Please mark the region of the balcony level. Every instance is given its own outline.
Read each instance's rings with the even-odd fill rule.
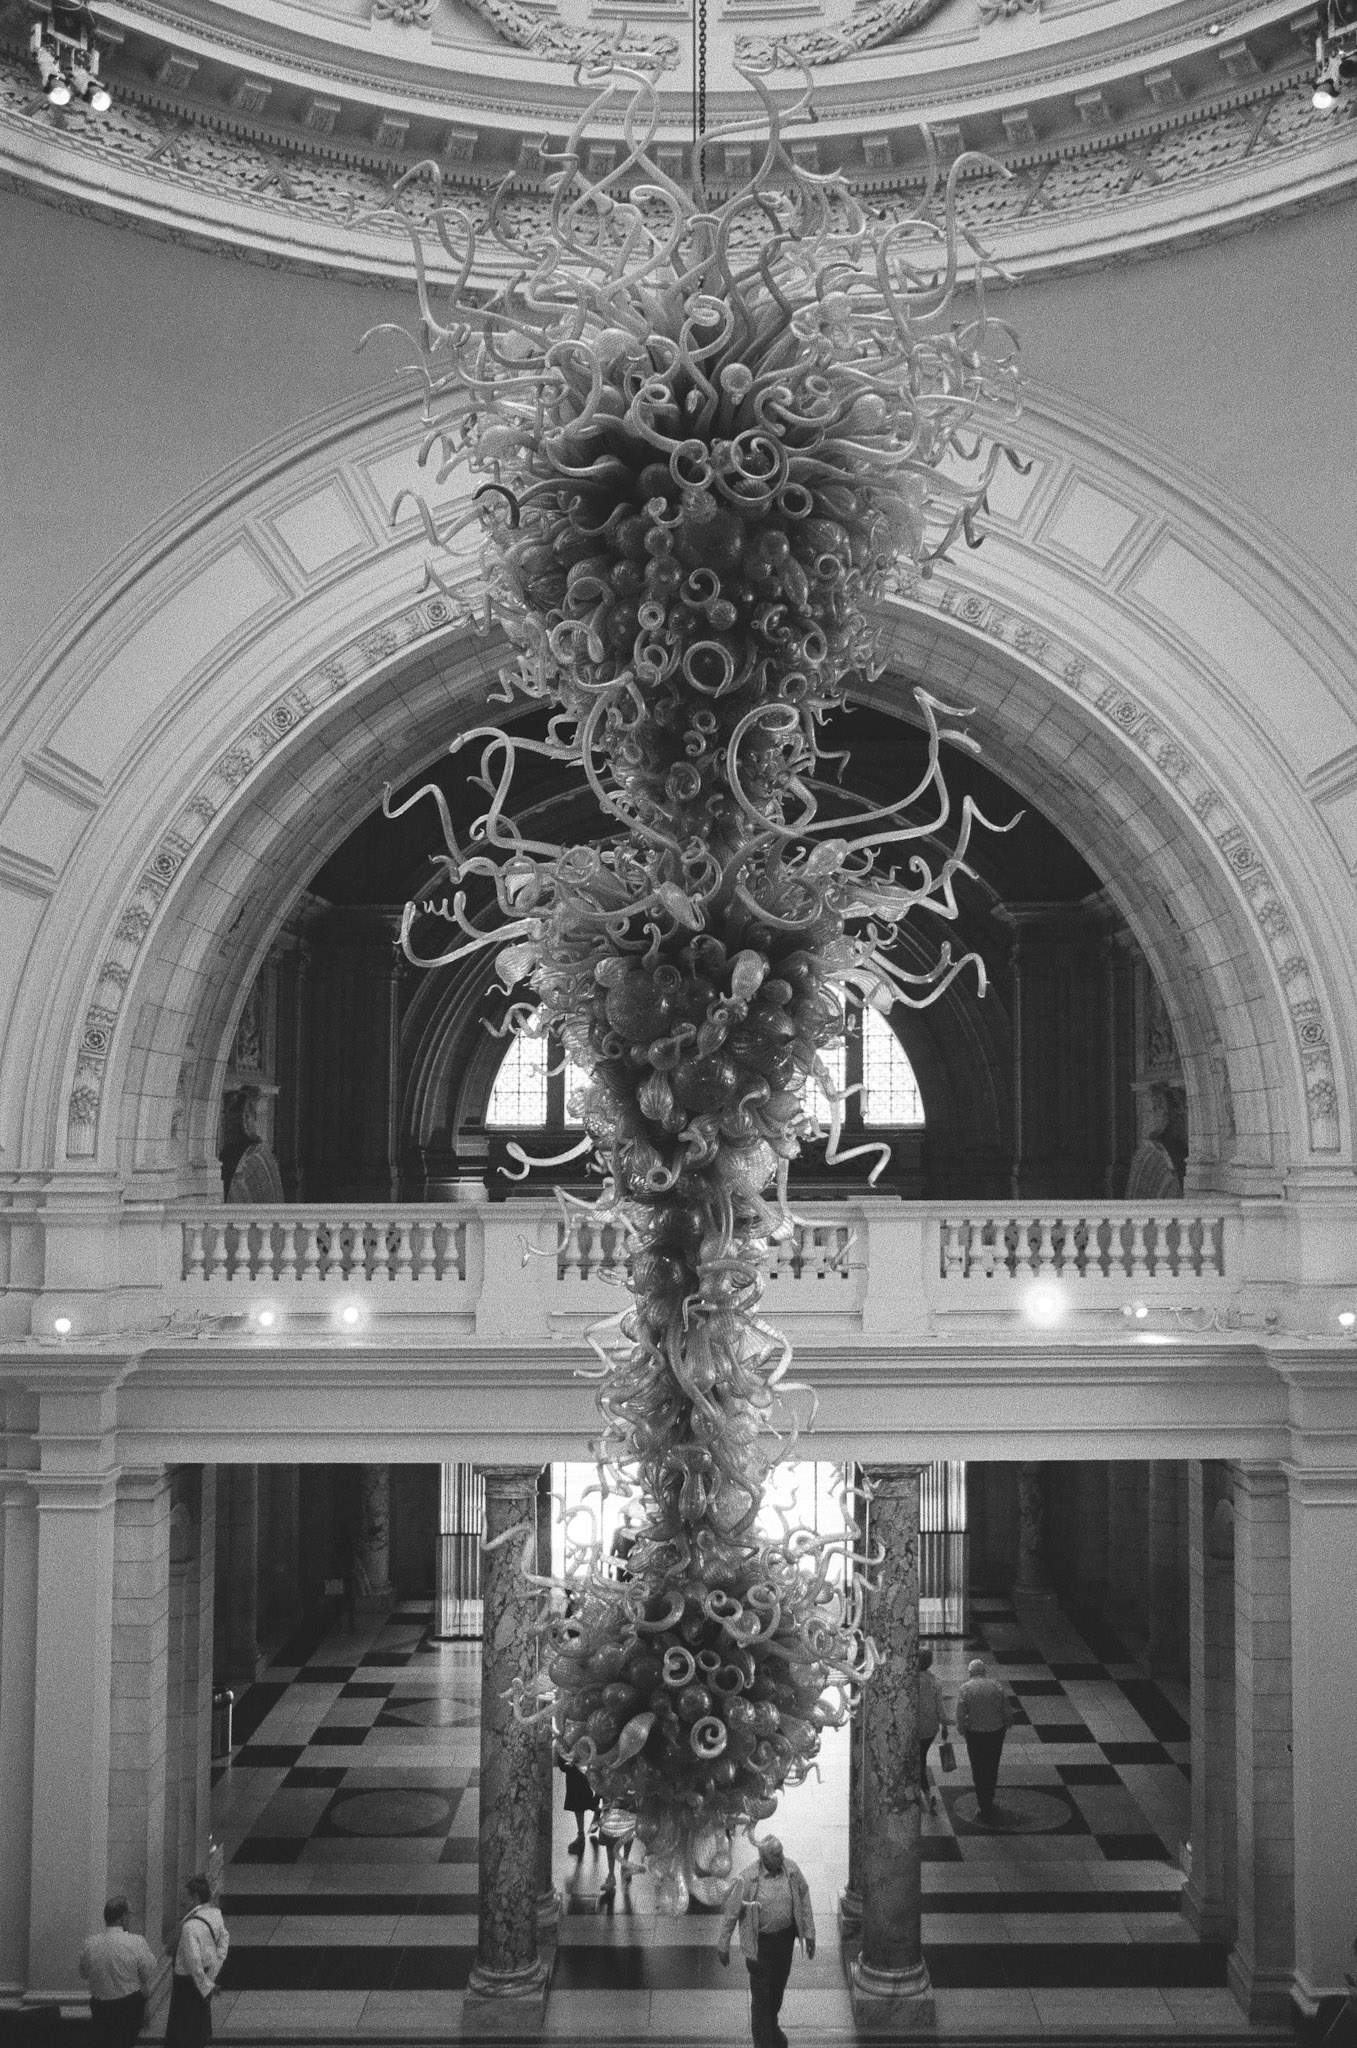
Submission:
[[[626,1305],[627,1243],[616,1229],[538,1198],[419,1206],[102,1204],[52,1194],[10,1204],[0,1375],[20,1403],[76,1385],[104,1389],[122,1460],[581,1456],[595,1429],[593,1337],[606,1343]],[[1345,1210],[1212,1198],[1161,1204],[942,1205],[870,1198],[807,1206],[773,1255],[763,1314],[793,1345],[780,1425],[811,1433],[818,1457],[987,1456],[1065,1457],[1201,1455],[1286,1456],[1291,1429],[1319,1427],[1357,1368],[1344,1273],[1352,1226]]]

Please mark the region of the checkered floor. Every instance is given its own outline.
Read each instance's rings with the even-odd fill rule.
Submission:
[[[479,1646],[433,1642],[428,1605],[407,1604],[351,1635],[323,1627],[301,1632],[239,1706],[233,1759],[218,1772],[213,1819],[226,1855],[224,1905],[234,1940],[217,2002],[221,2034],[426,2035],[454,2032],[475,1949]],[[1010,2031],[1119,2026],[1163,2033],[1241,2028],[1224,1983],[1224,1952],[1197,1942],[1179,1912],[1188,1800],[1185,1700],[1149,1677],[1117,1639],[1040,1602],[975,1604],[971,1639],[938,1644],[936,1668],[950,1704],[971,1655],[984,1654],[1009,1684],[1020,1710],[1005,1747],[993,1825],[980,1823],[960,1741],[957,1772],[939,1781],[938,1813],[924,1821],[925,1949],[944,2027]],[[644,1869],[605,1898],[602,1852],[569,1855],[570,1817],[558,1812],[554,1859],[564,1907],[547,2027],[553,2037],[653,2040],[699,2033],[712,2043],[747,2033],[745,1973],[716,1959],[714,1914],[658,1917]],[[810,1879],[822,1940],[814,1961],[797,1958],[783,2023],[795,2041],[825,2041],[852,2033],[834,1916],[847,1865],[846,1736],[827,1739],[820,1778],[786,1798],[777,1826]]]

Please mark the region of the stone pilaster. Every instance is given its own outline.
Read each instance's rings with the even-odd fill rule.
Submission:
[[[863,1809],[872,1818],[862,1841],[862,1950],[850,1969],[854,2019],[860,2033],[883,2034],[930,2030],[935,2026],[935,2006],[921,1945],[921,1808],[918,1781],[918,1587],[919,1477],[917,1468],[871,1466],[866,1475],[872,1494],[870,1524],[874,1546],[884,1550],[877,1593],[868,1598],[867,1623],[878,1650],[879,1666],[863,1697]]]
[[[1147,1633],[1147,1660],[1153,1670],[1184,1673],[1187,1659],[1187,1606],[1184,1564],[1185,1534],[1180,1513],[1182,1475],[1178,1461],[1155,1460],[1150,1463],[1148,1488]]]
[[[108,1810],[108,1886],[127,1895],[136,1927],[157,1930],[164,1896],[170,1600],[171,1481],[163,1466],[145,1470],[124,1470],[118,1479],[115,1506],[111,1671],[111,1725]]]
[[[361,1591],[356,1605],[364,1611],[381,1613],[389,1610],[395,1600],[390,1581],[390,1467],[384,1464],[365,1464],[359,1467],[359,1505],[358,1560],[362,1570]]]
[[[1235,1552],[1235,1609],[1237,1932],[1227,1969],[1230,1987],[1251,2021],[1280,2021],[1288,2017],[1295,1950],[1294,1789],[1291,1750],[1293,1719],[1290,1598],[1290,1514],[1286,1477],[1276,1464],[1239,1464],[1232,1468]],[[1346,1610],[1334,1613],[1334,1625],[1347,1627]],[[1329,1600],[1344,1596],[1332,1586]],[[1351,1920],[1351,1897],[1344,1903]]]
[[[531,1681],[536,1665],[535,1596],[521,1573],[522,1544],[518,1534],[535,1528],[537,1468],[489,1467],[485,1473],[486,1529],[483,1580],[484,1613],[481,1693],[478,1948],[463,2007],[464,2032],[532,2034],[540,2030],[545,2011],[547,1976],[538,1952],[538,1833],[543,1805],[542,1748],[536,1729],[517,1720],[505,1696],[515,1678]]]
[[[184,1881],[191,1875],[204,1870],[208,1859],[210,1807],[210,1723],[212,1680],[212,1598],[215,1522],[215,1468],[186,1466],[175,1469],[170,1520],[169,1643],[166,1743],[164,1882],[159,1920],[166,1933],[181,1914]],[[148,1905],[148,1939],[154,1941]]]
[[[287,1637],[299,1622],[302,1610],[299,1587],[300,1474],[296,1465],[274,1465],[259,1467],[260,1560],[260,1624],[270,1643]]]
[[[1357,1911],[1357,1701],[1357,1636],[1350,1619],[1351,1591],[1357,1584],[1357,1447],[1350,1432],[1342,1439],[1317,1431],[1312,1443],[1293,1438],[1294,1466],[1289,1470],[1294,1718],[1294,1806],[1296,1889],[1295,1994],[1302,2011],[1312,2012],[1319,1997],[1344,1990],[1344,1972],[1352,1969],[1352,1940]],[[1333,1375],[1323,1394],[1327,1401],[1335,1394],[1350,1415],[1351,1352],[1310,1371]],[[1255,1595],[1255,1613],[1265,1593]]]
[[[1144,1587],[1145,1570],[1147,1469],[1143,1461],[1117,1460],[1108,1467],[1107,1595],[1106,1606],[1109,1618],[1122,1625],[1143,1623],[1145,1610]]]
[[[38,1554],[28,1986],[29,1996],[83,2003],[87,1994],[75,1968],[79,1951],[91,1928],[98,1926],[107,1889],[115,1475],[107,1470],[77,1472],[55,1470],[34,1475],[38,1504]]]
[[[1229,1943],[1235,1932],[1236,1845],[1235,1838],[1236,1760],[1235,1756],[1234,1523],[1227,1467],[1219,1461],[1193,1461],[1189,1468],[1189,1609],[1191,1752],[1191,1869],[1183,1900],[1183,1913],[1202,1940]]]
[[[26,1471],[8,1469],[0,1473],[0,1845],[0,1998],[19,1995],[27,1983],[32,1831],[38,1570],[37,1495]]]
[[[214,1654],[215,1676],[222,1683],[238,1687],[252,1683],[258,1674],[260,1655],[258,1636],[259,1521],[258,1510],[258,1469],[255,1465],[235,1464],[218,1467]]]
[[[1107,1463],[1083,1461],[1076,1466],[1074,1473],[1074,1501],[1076,1536],[1073,1560],[1074,1596],[1077,1606],[1089,1610],[1101,1610],[1106,1597],[1108,1578],[1108,1508],[1109,1476]]]
[[[1019,1467],[1019,1508],[1017,1569],[1013,1588],[1020,1592],[1049,1594],[1051,1589],[1045,1561],[1046,1511],[1045,1472],[1040,1461],[1023,1461]]]

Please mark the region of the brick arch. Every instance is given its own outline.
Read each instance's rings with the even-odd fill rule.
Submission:
[[[18,732],[25,758],[84,820],[53,860],[13,1005],[0,1080],[0,1142],[21,1169],[194,1176],[209,1155],[213,1088],[251,975],[297,892],[388,781],[404,780],[484,711],[500,648],[470,630],[444,595],[420,595],[422,544],[416,523],[387,531],[373,485],[411,442],[409,409],[387,401],[354,407],[304,429],[203,492],[80,597],[20,682]],[[990,543],[882,611],[891,671],[873,699],[904,712],[902,682],[923,677],[939,695],[977,704],[977,730],[997,771],[1036,801],[1105,877],[1141,940],[1171,1009],[1188,1067],[1202,1176],[1247,1186],[1349,1162],[1344,1083],[1351,1052],[1334,1021],[1357,1016],[1357,973],[1340,940],[1352,917],[1352,879],[1284,755],[1227,672],[1240,647],[1168,634],[1137,584],[1077,563],[1060,520],[1073,488],[1118,490],[1151,548],[1194,546],[1218,582],[1250,563],[1262,634],[1291,606],[1291,656],[1311,679],[1314,704],[1330,683],[1322,613],[1301,601],[1253,535],[1052,408],[1033,410],[1034,477],[1021,500],[998,498]],[[324,506],[333,554],[300,562],[283,542],[307,505]],[[133,661],[162,663],[153,690]]]

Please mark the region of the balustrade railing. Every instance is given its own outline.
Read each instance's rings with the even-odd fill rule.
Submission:
[[[1226,1216],[1221,1213],[1170,1210],[1053,1208],[1044,1210],[994,1211],[942,1217],[939,1238],[939,1276],[946,1281],[1039,1275],[1073,1279],[1093,1277],[1144,1278],[1225,1277]]]
[[[1228,1205],[988,1205],[969,1208],[877,1201],[822,1204],[769,1249],[770,1294],[783,1315],[843,1316],[845,1337],[858,1325],[877,1334],[926,1325],[929,1316],[974,1310],[987,1316],[1010,1297],[1004,1284],[1045,1277],[1072,1283],[1092,1306],[1112,1283],[1142,1287],[1151,1297],[1165,1285],[1208,1287],[1219,1301],[1222,1284],[1235,1279],[1237,1213]],[[223,1300],[265,1289],[400,1285],[400,1298],[429,1312],[435,1287],[458,1286],[458,1313],[474,1309],[477,1327],[507,1334],[556,1316],[596,1312],[598,1283],[625,1284],[634,1240],[624,1224],[596,1221],[586,1210],[563,1217],[549,1199],[500,1204],[340,1207],[289,1203],[260,1209],[219,1206],[171,1219],[165,1283],[187,1298]]]
[[[467,1222],[451,1207],[369,1217],[307,1213],[291,1208],[271,1212],[224,1210],[185,1221],[182,1226],[182,1280],[219,1282],[434,1281],[467,1280]]]

